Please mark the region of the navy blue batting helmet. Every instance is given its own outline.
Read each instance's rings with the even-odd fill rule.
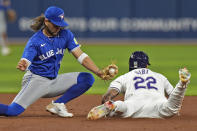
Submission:
[[[132,69],[142,68],[146,68],[148,64],[149,65],[150,65],[149,60],[149,58],[147,54],[142,51],[136,51],[132,53],[129,59],[129,71],[134,70]]]

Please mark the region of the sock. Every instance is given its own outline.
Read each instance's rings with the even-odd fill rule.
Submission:
[[[71,100],[81,95],[87,91],[93,84],[94,82],[94,78],[92,74],[83,72],[79,74],[77,80],[77,84],[74,85],[69,88],[61,97],[57,99],[54,103],[66,103]]]
[[[0,115],[5,115],[8,109],[8,105],[2,104],[0,104]]]
[[[10,104],[8,107],[8,109],[5,115],[8,116],[17,116],[23,112],[24,112],[25,109],[20,105],[14,102],[15,103]]]
[[[0,104],[0,115],[7,116],[16,116],[22,113],[22,111],[23,113],[25,109],[23,107],[16,103],[13,103],[9,105]]]
[[[122,101],[118,101],[120,100],[114,102],[115,107],[116,105],[115,111],[118,112],[125,113],[127,111],[127,107],[125,103]]]

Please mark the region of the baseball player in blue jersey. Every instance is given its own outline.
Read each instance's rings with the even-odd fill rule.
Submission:
[[[44,16],[40,16],[34,19],[35,21],[31,28],[36,32],[28,41],[23,53],[22,57],[18,63],[17,68],[22,71],[26,71],[22,81],[22,88],[13,101],[10,105],[0,104],[0,115],[5,116],[16,116],[24,112],[27,107],[40,98],[48,98],[55,97],[61,95],[63,95],[57,99],[53,101],[47,106],[46,105],[46,110],[54,114],[56,114],[62,117],[71,117],[74,115],[68,112],[65,105],[67,102],[79,96],[85,92],[93,85],[94,81],[94,77],[90,73],[84,72],[74,72],[62,74],[58,75],[58,73],[62,59],[65,53],[66,49],[73,54],[74,57],[86,68],[94,73],[98,76],[102,78],[103,73],[94,63],[87,54],[82,51],[73,34],[70,30],[63,28],[69,25],[64,21],[64,11],[60,8],[54,6],[50,6],[45,12]]]
[[[0,0],[0,42],[1,50],[1,54],[4,55],[4,56],[9,54],[10,52],[10,50],[6,44],[7,44],[7,22],[8,22],[6,18],[8,18],[8,20],[14,22],[16,17],[16,14],[14,10],[12,9],[11,8],[11,1],[9,0]]]

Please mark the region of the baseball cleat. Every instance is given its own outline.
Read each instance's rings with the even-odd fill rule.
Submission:
[[[3,56],[6,56],[10,54],[10,49],[6,47],[2,47],[2,48],[1,52]]]
[[[50,104],[46,106],[46,110],[51,113],[53,114],[57,114],[58,116],[65,117],[73,117],[73,114],[68,112],[64,103],[54,103],[53,100],[51,104],[50,102]]]
[[[189,82],[191,76],[191,72],[190,74],[188,70],[186,69],[188,68],[182,68],[184,69],[180,69],[179,72],[179,77],[182,83],[186,83]]]
[[[91,120],[95,120],[100,118],[105,117],[113,110],[114,110],[116,106],[114,105],[112,101],[108,101],[103,104],[96,107],[92,108],[88,114],[87,119]]]

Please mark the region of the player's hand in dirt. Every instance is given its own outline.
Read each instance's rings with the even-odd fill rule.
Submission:
[[[102,96],[102,100],[101,103],[104,104],[105,102],[110,101],[114,98],[119,94],[119,91],[115,89],[111,89],[109,90],[108,91],[108,92]]]

